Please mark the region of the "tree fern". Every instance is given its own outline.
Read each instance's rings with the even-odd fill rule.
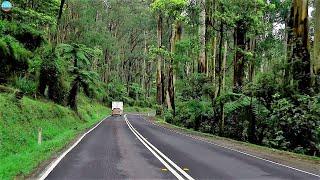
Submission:
[[[7,56],[10,52],[10,51],[6,42],[3,38],[0,38],[0,53],[1,55],[0,56]]]
[[[71,64],[72,64],[69,68],[69,72],[74,78],[71,84],[71,90],[69,91],[68,104],[71,108],[77,111],[77,105],[76,101],[78,92],[82,86],[84,91],[87,96],[91,96],[90,91],[90,85],[95,82],[98,78],[98,74],[94,71],[90,71],[92,62],[95,57],[91,57],[94,55],[94,50],[86,47],[86,46],[79,44],[60,44],[59,46],[58,44],[56,51],[59,56],[63,59],[66,59],[72,62]]]
[[[237,111],[247,108],[252,108],[252,110],[256,119],[261,119],[267,117],[267,116],[270,112],[263,103],[256,98],[254,97],[250,97],[243,94],[229,93],[227,93],[218,98],[217,99],[218,102],[220,102],[224,103],[224,110],[226,114],[231,114]]]

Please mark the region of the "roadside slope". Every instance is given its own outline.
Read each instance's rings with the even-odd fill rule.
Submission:
[[[23,178],[29,174],[43,161],[50,158],[53,154],[64,147],[83,130],[91,126],[109,114],[109,110],[103,106],[84,97],[80,97],[79,102],[79,113],[82,119],[69,109],[50,102],[35,100],[25,97],[24,97],[19,104],[12,95],[6,94],[0,94],[0,165],[0,179],[12,179],[18,176]],[[41,127],[42,131],[43,143],[39,146],[37,142],[38,135],[38,131]]]

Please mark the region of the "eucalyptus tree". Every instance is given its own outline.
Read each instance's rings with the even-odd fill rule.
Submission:
[[[313,69],[315,76],[315,82],[316,88],[319,93],[320,89],[320,20],[319,22],[320,16],[320,1],[318,0],[316,0],[315,3],[315,18],[314,16],[315,22],[315,29],[314,46],[314,56]]]
[[[163,83],[162,61],[163,61],[161,56],[158,56],[157,60],[156,79],[156,83],[157,89],[156,99],[159,107],[163,105],[163,99],[164,94],[163,90],[164,82]],[[162,1],[154,1],[151,5],[152,10],[157,14],[157,48],[162,48],[163,29],[163,13],[161,8],[159,6],[158,8],[160,2]],[[157,109],[157,114],[162,114],[162,112],[158,110]]]
[[[311,72],[309,44],[308,13],[308,0],[293,0],[292,2],[291,9],[288,26],[289,26],[288,45],[290,53],[288,59],[289,67],[289,71],[292,76],[293,80],[297,82],[297,88],[300,92],[307,93],[310,91],[311,83]]]
[[[206,42],[206,0],[199,0],[199,7],[200,11],[199,18],[199,47],[200,45],[199,51],[198,70],[199,73],[205,73],[207,72],[206,63]]]
[[[248,63],[247,55],[246,51],[248,51],[249,44],[249,40],[255,37],[259,29],[263,28],[263,19],[264,11],[266,6],[266,2],[261,0],[258,1],[254,0],[242,0],[238,1],[231,1],[231,9],[229,9],[229,12],[239,12],[235,15],[233,19],[235,27],[234,30],[234,41],[236,50],[236,54],[234,60],[234,73],[233,80],[234,86],[233,88],[234,92],[241,92],[244,84],[245,70],[246,63]]]
[[[167,88],[165,91],[160,93],[160,85],[159,80],[161,79],[160,74],[159,61],[161,56],[158,61],[157,81],[158,89],[157,87],[158,95],[158,104],[160,101],[160,95],[165,96],[167,100],[167,105],[170,110],[172,110],[175,115],[175,99],[174,80],[173,55],[174,55],[176,43],[181,39],[182,30],[181,19],[181,14],[185,9],[187,2],[186,0],[157,0],[152,3],[151,7],[152,7],[153,11],[157,12],[163,18],[167,19],[169,22],[169,30],[170,34],[169,39],[169,44],[171,55],[169,59],[168,67]],[[162,48],[160,41],[162,41],[162,35],[159,35],[162,31],[158,24],[158,48]],[[159,25],[159,18],[158,23]]]

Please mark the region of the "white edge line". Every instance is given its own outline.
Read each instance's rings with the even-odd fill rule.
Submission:
[[[226,149],[245,155],[258,159],[264,161],[280,166],[293,170],[310,175],[317,177],[320,177],[320,175],[309,172],[299,169],[286,165],[269,160],[264,158],[260,157],[244,152],[234,149],[221,145],[208,141],[204,139],[193,137],[195,136],[190,135],[175,131],[154,123],[150,121],[145,119],[145,118],[140,115],[139,116],[143,119],[148,122],[149,122],[154,125],[178,134],[189,137],[193,139],[208,143],[209,144],[210,144]]]
[[[85,136],[95,129],[104,121],[111,116],[108,116],[103,119],[97,124],[92,128],[81,136],[74,144],[63,153],[55,160],[46,168],[45,173],[44,171],[39,179],[40,180],[45,180],[47,177],[59,163],[72,149],[78,145]]]
[[[161,156],[166,160],[174,167],[182,174],[188,179],[191,180],[195,180],[192,177],[183,170],[176,164],[172,161],[158,149],[153,145],[138,132],[131,124],[128,120],[127,120],[130,125],[139,136],[151,147]]]
[[[125,118],[124,116],[125,120],[125,121],[129,128],[132,132],[146,148],[161,162],[170,172],[180,180],[184,180],[184,178],[182,177],[169,165],[157,154],[153,151],[151,147],[146,144],[146,141],[145,143],[138,134],[134,131],[132,126],[128,122],[126,115]]]

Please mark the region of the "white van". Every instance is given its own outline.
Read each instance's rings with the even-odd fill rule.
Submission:
[[[123,113],[123,102],[118,102],[114,101],[113,103],[112,101],[112,116],[119,115],[121,116]]]

